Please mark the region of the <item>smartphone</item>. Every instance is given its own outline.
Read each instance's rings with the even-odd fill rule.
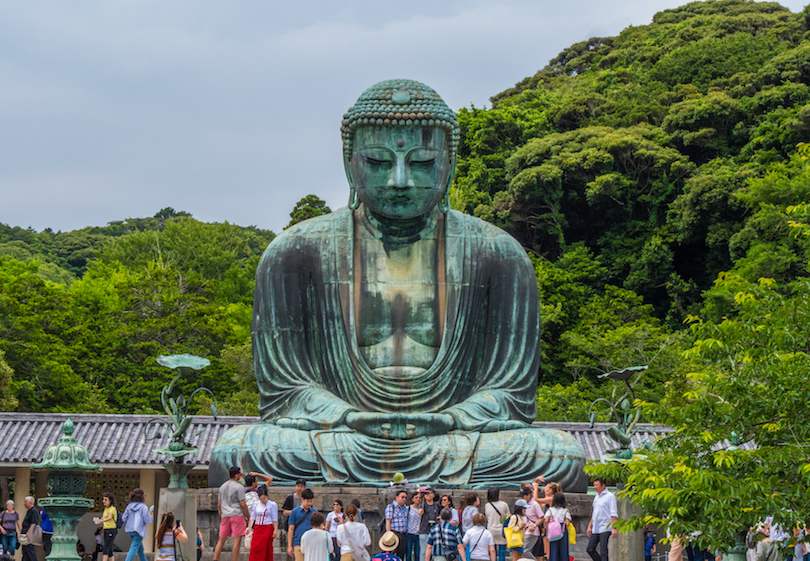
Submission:
[[[176,527],[179,528],[181,524],[181,520],[179,519],[177,519],[176,522]]]

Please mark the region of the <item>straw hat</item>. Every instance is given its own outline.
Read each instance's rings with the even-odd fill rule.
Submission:
[[[381,550],[386,551],[392,551],[396,550],[399,544],[399,538],[395,533],[391,531],[386,531],[382,536],[379,541],[379,546]]]

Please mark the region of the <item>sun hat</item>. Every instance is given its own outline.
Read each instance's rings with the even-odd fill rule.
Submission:
[[[395,533],[391,531],[386,531],[382,536],[379,541],[379,546],[381,550],[386,551],[392,551],[396,550],[399,544],[399,538]]]

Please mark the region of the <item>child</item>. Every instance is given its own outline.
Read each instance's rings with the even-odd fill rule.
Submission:
[[[652,555],[656,553],[655,534],[654,530],[647,530],[645,533],[645,561],[651,561]]]

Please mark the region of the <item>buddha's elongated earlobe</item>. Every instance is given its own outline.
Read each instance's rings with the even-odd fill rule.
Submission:
[[[357,197],[356,191],[354,187],[355,186],[351,186],[350,191],[350,196],[348,206],[350,209],[355,210],[359,207],[360,203],[359,199]]]
[[[455,169],[456,169],[456,157],[455,155],[451,158],[450,167],[450,171],[446,187],[441,201],[437,205],[439,210],[443,213],[447,213],[450,209],[450,205],[449,192],[453,182]]]
[[[360,201],[357,195],[355,185],[351,174],[350,167],[350,159],[344,152],[344,168],[346,175],[350,188],[350,195],[349,199],[348,206],[351,210],[356,210],[360,205]]]

